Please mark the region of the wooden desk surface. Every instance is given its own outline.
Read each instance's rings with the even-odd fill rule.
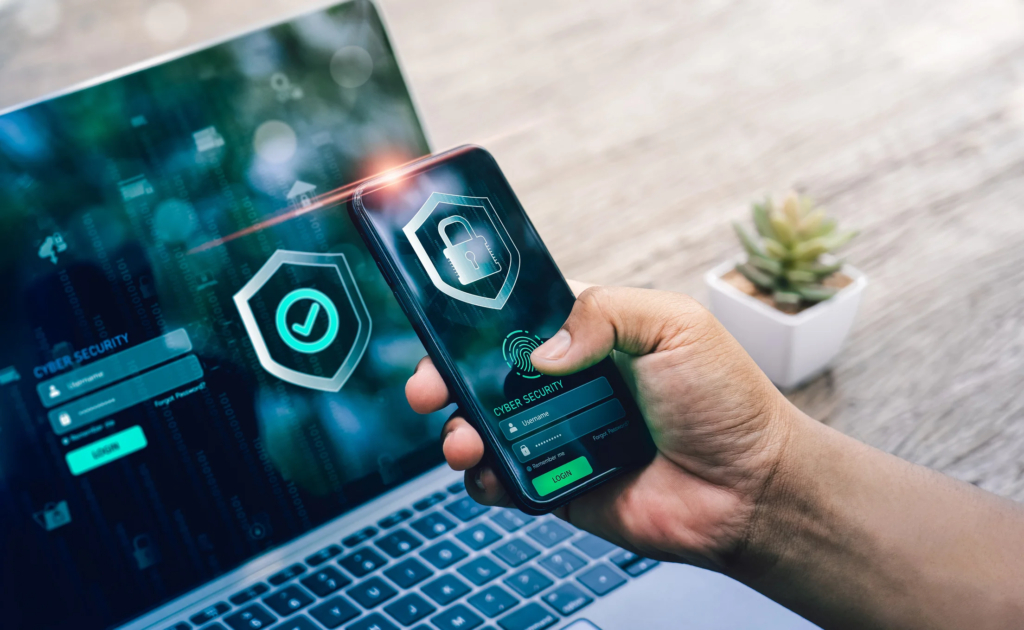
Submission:
[[[386,17],[436,148],[478,142],[494,151],[567,275],[584,280],[683,291],[707,300],[701,274],[737,249],[728,221],[746,217],[749,200],[796,185],[864,233],[848,250],[848,259],[868,274],[871,283],[849,343],[830,373],[790,397],[803,409],[838,429],[890,452],[1022,501],[1024,495],[1024,6],[1015,0],[931,0],[927,2],[774,0],[612,1],[383,0]],[[177,0],[177,8],[129,0],[0,0],[0,107],[11,105],[173,49],[216,38],[319,4],[313,0]]]

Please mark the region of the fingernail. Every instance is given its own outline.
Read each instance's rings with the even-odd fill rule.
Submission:
[[[561,329],[551,338],[535,350],[533,354],[542,359],[549,360],[558,360],[565,356],[571,344],[571,335],[567,330]]]
[[[484,484],[482,480],[482,469],[477,469],[475,473],[474,479],[474,483],[481,491],[485,490]]]

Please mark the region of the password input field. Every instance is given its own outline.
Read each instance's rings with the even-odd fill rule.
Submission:
[[[521,463],[525,463],[621,419],[625,417],[625,409],[618,399],[613,398],[549,428],[534,434],[512,445],[512,450]]]
[[[69,404],[50,411],[47,416],[56,435],[62,435],[123,410],[161,395],[203,377],[204,372],[197,358],[193,354],[79,399]]]

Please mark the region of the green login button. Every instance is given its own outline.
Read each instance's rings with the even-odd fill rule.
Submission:
[[[592,474],[593,470],[586,457],[582,456],[531,480],[541,498]]]
[[[142,449],[147,446],[147,440],[141,427],[134,426],[75,450],[68,452],[65,457],[71,473],[76,476],[114,461]]]

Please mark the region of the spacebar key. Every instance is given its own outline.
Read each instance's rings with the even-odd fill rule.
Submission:
[[[498,621],[498,625],[504,630],[541,630],[554,624],[559,620],[556,616],[536,603],[531,603],[511,613]]]

